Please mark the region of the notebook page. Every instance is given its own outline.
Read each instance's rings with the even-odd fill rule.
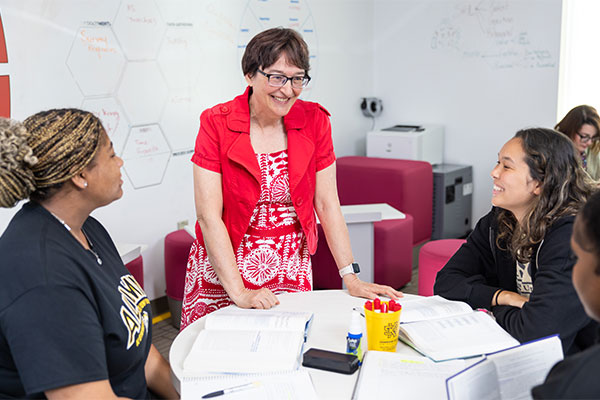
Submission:
[[[357,400],[370,399],[386,399],[397,398],[400,393],[402,398],[418,398],[425,399],[444,398],[446,394],[445,379],[463,369],[473,361],[458,360],[436,363],[425,357],[403,355],[396,353],[372,351],[368,351],[363,362],[353,398]]]
[[[293,371],[267,374],[222,375],[186,376],[182,379],[181,390],[181,396],[182,400],[200,399],[204,395],[216,391],[253,382],[257,382],[259,386],[227,394],[223,399],[232,400],[277,400],[281,399],[298,400],[314,400],[318,399],[308,371],[304,370]]]

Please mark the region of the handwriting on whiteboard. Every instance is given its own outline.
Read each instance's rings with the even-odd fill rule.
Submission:
[[[433,51],[452,51],[463,58],[484,61],[493,69],[512,69],[555,68],[557,64],[557,55],[533,42],[525,26],[521,26],[513,14],[513,4],[511,0],[482,0],[463,2],[454,6],[449,16],[442,19],[432,34],[430,44]]]

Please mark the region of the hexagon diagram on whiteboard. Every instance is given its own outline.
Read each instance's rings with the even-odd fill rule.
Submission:
[[[243,15],[238,38],[238,58],[241,60],[247,44],[256,34],[266,29],[281,26],[294,29],[300,32],[309,49],[311,69],[309,75],[314,79],[317,73],[318,68],[318,44],[314,20],[306,0],[291,0],[287,1],[273,0],[249,0]],[[305,99],[310,92],[310,84],[303,92],[302,97]]]
[[[171,155],[171,150],[158,123],[149,125],[135,126],[131,128],[122,156],[124,163],[124,169],[130,181],[135,189],[160,184],[166,171],[167,166]]]
[[[8,72],[8,60],[6,44],[2,20],[0,15],[0,87],[0,116],[3,117],[9,118],[11,110],[10,107],[10,78]]]
[[[165,104],[165,100],[168,95],[168,88],[165,82],[162,74],[155,61],[145,61],[141,62],[127,62],[117,93],[117,97],[125,110],[131,124],[134,125],[157,123]]]
[[[128,132],[129,124],[125,114],[119,103],[112,97],[103,97],[99,98],[85,98],[82,103],[82,109],[87,110],[95,114],[101,121],[109,137],[113,143],[113,146],[117,155],[121,155],[124,147]]]
[[[122,3],[113,23],[113,29],[126,55],[128,60],[155,60],[166,26],[154,2],[145,0],[129,0]]]
[[[111,95],[115,90],[126,61],[122,51],[110,27],[82,27],[77,32],[66,62],[68,68],[84,96]]]

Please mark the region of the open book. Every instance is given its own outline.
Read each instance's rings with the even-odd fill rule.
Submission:
[[[272,310],[265,310],[226,308],[208,315],[205,321],[205,329],[200,332],[184,362],[183,368],[185,375],[211,373],[254,373],[298,369],[300,355],[314,314],[303,312],[287,312]]]
[[[484,312],[473,311],[467,303],[446,300],[438,296],[424,298],[412,299],[402,303],[403,309],[400,317],[399,338],[417,351],[435,361],[440,361],[458,358],[465,358],[494,352],[516,346],[520,343],[498,325],[491,316]]]
[[[446,397],[446,379],[476,361],[472,359],[468,360],[453,360],[437,363],[424,356],[416,356],[390,352],[371,351],[366,353],[361,367],[352,398],[354,400],[389,399],[402,397],[408,399],[442,399]]]
[[[241,374],[190,376],[184,376],[181,385],[181,399],[199,399],[208,394],[227,389],[236,388],[226,395],[227,400],[241,399],[246,400],[278,400],[282,399],[317,400],[317,396],[308,371],[302,370],[257,374]]]
[[[491,400],[510,399],[531,399],[531,387],[541,384],[552,367],[563,358],[562,346],[558,334],[549,337],[526,343],[513,348],[488,355],[475,364],[451,377],[446,381],[448,399],[473,400],[487,399]]]

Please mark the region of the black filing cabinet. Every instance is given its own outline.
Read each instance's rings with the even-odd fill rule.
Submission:
[[[470,233],[471,229],[472,199],[473,191],[472,170],[472,166],[451,164],[435,164],[433,167],[433,204],[432,227],[432,240],[450,238],[464,238]]]

